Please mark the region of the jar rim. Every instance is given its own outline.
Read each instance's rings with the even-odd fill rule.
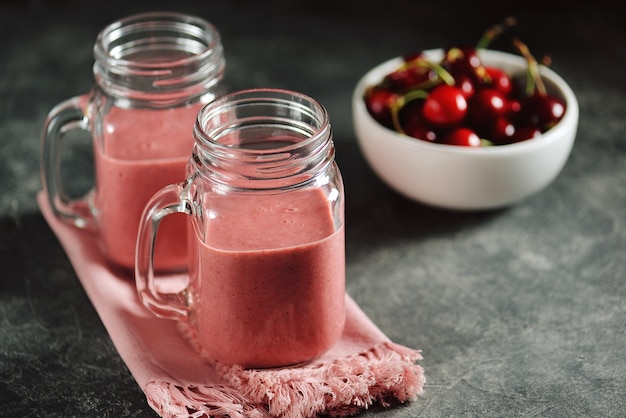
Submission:
[[[327,170],[334,162],[334,145],[332,139],[332,131],[327,111],[318,101],[305,94],[289,90],[272,88],[254,88],[229,93],[203,106],[197,116],[193,131],[195,142],[190,162],[195,166],[196,173],[211,178],[213,183],[229,189],[258,189],[275,190],[304,186],[324,177]]]
[[[128,16],[110,24],[100,31],[93,48],[95,60],[93,71],[97,85],[109,96],[116,100],[116,105],[122,107],[139,107],[162,108],[181,105],[198,101],[207,102],[214,99],[224,77],[225,61],[220,34],[214,25],[202,18],[184,13],[164,11],[142,13]]]
[[[228,93],[203,106],[197,116],[194,127],[194,136],[198,145],[203,148],[225,149],[246,151],[246,149],[222,143],[220,134],[236,128],[236,120],[226,124],[224,118],[219,116],[240,107],[259,105],[269,106],[273,105],[282,106],[285,110],[289,109],[294,111],[283,116],[282,124],[291,123],[295,125],[300,121],[296,113],[314,120],[317,125],[306,124],[310,129],[302,140],[295,143],[280,145],[267,151],[273,153],[306,146],[312,142],[329,139],[331,127],[328,113],[325,107],[315,99],[303,93],[286,89],[274,88],[252,88]],[[255,115],[249,117],[249,124],[262,123],[263,116]],[[208,130],[207,125],[212,118],[216,118],[221,126]],[[266,115],[268,119],[274,115]]]
[[[218,31],[214,25],[201,17],[177,12],[158,11],[135,14],[125,17],[111,23],[99,32],[94,47],[94,55],[96,60],[105,61],[111,66],[124,67],[132,67],[159,68],[185,65],[190,61],[204,60],[213,53],[214,49],[221,49],[221,38]],[[202,50],[198,50],[194,53],[171,61],[160,61],[156,62],[142,61],[126,58],[124,53],[126,49],[122,46],[115,46],[114,41],[123,37],[158,30],[185,32],[203,46]],[[172,45],[184,46],[179,42],[172,42]],[[144,47],[149,44],[145,42]]]

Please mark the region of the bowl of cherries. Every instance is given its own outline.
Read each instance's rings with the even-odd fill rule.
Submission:
[[[569,157],[577,131],[579,111],[577,100],[569,85],[545,63],[539,63],[522,41],[514,39],[513,44],[519,53],[511,53],[488,49],[484,47],[503,29],[501,24],[487,30],[477,45],[428,50],[389,60],[371,69],[357,83],[352,99],[354,129],[362,152],[375,173],[392,188],[411,199],[433,206],[456,210],[485,210],[509,206],[542,190],[558,176]]]

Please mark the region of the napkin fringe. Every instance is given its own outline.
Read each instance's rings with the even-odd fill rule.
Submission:
[[[336,417],[352,416],[376,402],[389,407],[394,400],[401,403],[416,399],[422,392],[425,378],[422,368],[414,363],[422,358],[420,352],[389,342],[384,342],[363,353],[351,356],[326,364],[272,370],[252,369],[245,369],[239,366],[216,365],[216,370],[225,381],[253,402],[267,406],[270,416],[283,418],[314,417],[320,414]]]
[[[235,390],[227,386],[201,386],[185,387],[165,381],[150,381],[144,389],[148,403],[162,418],[196,418],[219,417],[242,418],[272,418],[262,408],[251,404]]]
[[[220,386],[186,388],[163,382],[151,382],[145,389],[150,405],[164,417],[187,417],[192,418],[226,416],[233,418],[256,418],[277,417],[281,418],[312,417],[322,414],[333,417],[343,417],[353,415],[377,402],[386,407],[395,402],[403,403],[415,399],[422,394],[425,379],[423,369],[414,362],[422,359],[421,352],[387,341],[375,346],[365,352],[328,363],[312,364],[280,369],[248,369],[235,365],[227,365],[213,362],[214,368],[226,385]]]

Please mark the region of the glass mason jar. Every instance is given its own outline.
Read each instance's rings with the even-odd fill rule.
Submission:
[[[75,226],[96,232],[105,257],[115,265],[133,270],[136,240],[141,213],[148,199],[162,187],[185,178],[185,167],[194,142],[192,133],[196,115],[203,105],[224,94],[223,78],[225,62],[220,35],[214,26],[201,18],[179,13],[156,12],[130,16],[108,25],[99,34],[94,46],[95,62],[93,68],[95,84],[89,93],[66,100],[51,110],[44,127],[42,150],[42,182],[54,215]],[[68,199],[61,181],[61,143],[66,133],[74,128],[88,131],[92,139],[95,169],[95,185],[93,191],[78,199]],[[156,250],[160,254],[156,269],[175,270],[186,267],[186,226],[183,217],[164,223],[161,233],[164,237]]]
[[[228,94],[204,107],[198,115],[194,130],[195,144],[188,166],[186,181],[165,187],[153,197],[145,209],[138,238],[136,269],[136,285],[142,302],[157,316],[188,322],[207,359],[248,367],[274,367],[307,361],[325,352],[342,334],[345,317],[345,271],[344,192],[342,178],[334,158],[334,146],[327,112],[317,101],[300,93],[273,89],[253,89]],[[174,213],[185,213],[189,220],[189,281],[184,290],[176,293],[162,293],[153,269],[157,256],[152,253],[160,220]]]

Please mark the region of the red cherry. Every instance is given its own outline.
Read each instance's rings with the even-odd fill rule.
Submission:
[[[495,119],[492,123],[488,135],[484,135],[495,145],[502,145],[506,144],[511,143],[515,135],[517,130],[514,124],[507,117],[501,116]]]
[[[413,134],[416,138],[429,142],[436,142],[439,136],[438,132],[437,132],[426,126],[422,126],[421,129],[416,130]]]
[[[526,95],[521,102],[521,109],[519,115],[523,124],[537,126],[540,130],[544,131],[550,128],[560,121],[564,114],[566,109],[565,102],[559,98],[549,94],[539,71],[539,64],[529,50],[526,44],[517,39],[514,39],[514,44],[525,58],[527,62],[527,76],[528,82],[526,86]]]
[[[531,139],[537,137],[541,135],[541,130],[534,126],[524,126],[516,128],[514,135],[510,139],[509,143],[515,143]]]
[[[387,85],[393,90],[400,92],[409,90],[433,83],[438,79],[436,72],[429,63],[425,56],[421,53],[414,53],[404,57],[404,63],[398,68],[385,76],[383,83]]]
[[[508,114],[510,118],[515,119],[521,110],[521,103],[519,99],[515,97],[510,97],[508,100],[506,113]]]
[[[418,100],[412,100],[406,103],[399,111],[399,120],[402,130],[405,134],[414,138],[424,140],[430,142],[434,142],[438,136],[437,132],[430,126],[426,122],[422,115],[422,111],[424,103],[423,98]]]
[[[565,112],[565,105],[562,100],[552,95],[536,92],[532,95],[521,99],[521,108],[519,114],[519,123],[526,125],[532,125],[537,127],[544,131],[555,125],[563,116]]]
[[[475,48],[471,46],[464,45],[458,46],[447,48],[442,59],[441,65],[451,73],[455,77],[459,75],[473,75],[482,64]]]
[[[499,91],[505,96],[507,96],[512,93],[513,89],[513,83],[508,73],[503,70],[499,68],[490,66],[486,66],[485,69],[487,77],[489,81],[489,85]]]
[[[544,120],[544,127],[552,127],[562,119],[565,113],[566,106],[563,100],[551,95],[547,95],[543,97],[544,101],[544,106],[546,118]]]
[[[412,127],[411,130],[407,130],[406,134],[412,137],[418,139],[428,142],[436,142],[439,137],[439,133],[435,130],[425,124],[419,124]]]
[[[417,66],[404,66],[388,74],[383,81],[388,84],[393,89],[399,91],[408,90],[416,86],[419,86],[428,82],[436,81],[437,77],[436,73],[430,69]]]
[[[475,93],[476,87],[473,81],[469,76],[463,75],[457,75],[455,78],[455,86],[459,88],[466,99],[469,99]]]
[[[481,147],[482,143],[480,137],[472,130],[468,128],[464,127],[460,127],[453,130],[441,138],[441,143],[451,145],[471,147]]]
[[[466,100],[462,92],[459,88],[445,84],[440,84],[431,91],[425,101],[422,113],[427,122],[435,126],[443,126],[448,127],[459,124],[465,117],[468,105]]]
[[[379,86],[375,86],[370,88],[366,91],[364,99],[365,101],[366,107],[371,116],[381,124],[386,127],[393,129],[393,123],[391,109],[395,104],[399,97],[398,94],[388,89]]]
[[[505,115],[508,108],[506,98],[497,90],[493,88],[483,88],[476,92],[469,102],[468,117],[469,122],[472,127],[482,133],[488,135],[493,122],[500,117]]]

